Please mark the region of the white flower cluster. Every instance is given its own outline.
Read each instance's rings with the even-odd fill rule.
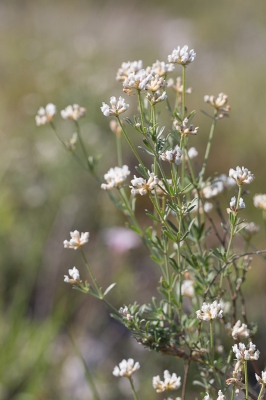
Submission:
[[[130,175],[130,173],[129,169],[127,165],[124,165],[122,168],[118,167],[111,168],[104,176],[104,178],[107,182],[107,184],[103,183],[102,185],[101,183],[101,188],[105,190],[110,190],[118,187],[126,180],[128,175]]]
[[[237,206],[237,200],[235,196],[231,198],[230,204],[230,208],[228,209],[227,210],[228,213],[236,213],[242,209],[245,209],[245,204],[242,198],[239,199],[239,202]]]
[[[234,326],[232,328],[230,323],[226,324],[226,329],[227,329],[229,334],[233,337],[233,339],[237,340],[241,337],[248,338],[250,335],[250,331],[247,326],[247,325],[243,323],[241,325],[241,321],[239,319]]]
[[[140,367],[140,366],[139,362],[134,363],[134,360],[131,358],[127,360],[124,359],[121,363],[120,361],[119,366],[115,366],[114,370],[113,371],[113,375],[117,377],[125,377],[130,378]]]
[[[135,195],[138,194],[142,196],[155,189],[156,186],[158,185],[159,181],[158,177],[152,173],[148,172],[149,174],[149,178],[147,182],[146,181],[146,180],[140,177],[138,179],[135,175],[133,180],[131,180],[132,186],[130,186],[131,190],[131,193]]]
[[[160,157],[163,161],[167,161],[171,163],[175,163],[177,165],[181,164],[182,158],[181,159],[183,152],[177,144],[174,149],[172,149],[168,150],[160,155]]]
[[[220,304],[215,300],[212,304],[206,303],[204,302],[201,308],[201,310],[196,311],[197,318],[204,321],[209,321],[218,318],[222,318],[223,316],[223,311]]]
[[[229,171],[229,177],[233,178],[236,182],[238,186],[240,186],[244,184],[249,184],[253,182],[255,178],[253,174],[246,168],[244,167],[240,168],[238,165],[235,170],[231,168]]]
[[[123,62],[117,73],[116,80],[120,81],[124,81],[129,75],[133,73],[133,74],[136,73],[142,69],[143,69],[143,64],[142,60],[138,60],[140,61],[136,61],[130,62],[131,61],[125,62]]]
[[[193,209],[190,211],[194,213],[198,211],[199,208],[199,214],[207,213],[211,212],[213,208],[213,204],[210,202],[205,201],[203,206],[202,201],[197,198],[196,198],[194,199],[193,200],[193,204],[192,202]]]
[[[175,48],[172,52],[172,54],[168,56],[168,61],[171,63],[177,63],[185,66],[194,61],[196,54],[192,48],[192,50],[188,50],[188,46],[186,45],[181,48],[179,45],[176,49]]]
[[[146,97],[152,105],[154,105],[160,102],[165,100],[167,97],[167,95],[165,91],[161,93],[159,89],[158,91],[151,93],[147,93]]]
[[[197,157],[198,156],[198,152],[195,147],[191,147],[190,149],[189,147],[188,154],[187,152],[189,158],[192,159]]]
[[[129,108],[129,104],[126,104],[124,99],[120,96],[118,100],[117,100],[115,96],[110,97],[110,101],[111,107],[107,104],[103,102],[102,103],[101,111],[106,117],[111,116],[116,116],[124,112]]]
[[[79,231],[75,230],[74,232],[70,232],[71,239],[70,240],[70,241],[65,240],[63,243],[64,244],[64,248],[77,249],[85,244],[89,241],[89,232],[81,233],[81,236]]]
[[[251,342],[250,342],[247,349],[246,347],[243,343],[235,344],[236,345],[232,346],[232,349],[235,354],[237,360],[258,360],[259,358],[259,354],[260,354],[259,350],[256,350],[256,345],[255,345]]]
[[[226,105],[228,100],[228,96],[226,94],[222,93],[220,93],[216,98],[212,95],[206,95],[204,96],[204,100],[207,104],[208,103],[215,108],[220,111],[224,111],[227,112],[230,110],[230,106],[228,105]]]
[[[165,76],[167,73],[172,72],[175,68],[174,64],[170,63],[171,64],[166,64],[165,62],[157,60],[156,62],[152,64],[152,67],[147,67],[146,70],[147,72],[155,75],[159,75],[161,77]]]
[[[199,127],[195,127],[195,129],[193,124],[190,124],[188,127],[188,120],[186,117],[181,124],[178,120],[174,120],[173,123],[176,129],[180,132],[182,137],[184,137],[187,135],[196,135],[198,132]]]
[[[151,80],[153,76],[152,74],[147,72],[145,69],[141,69],[141,70],[135,73],[131,73],[124,81],[123,84],[123,90],[126,94],[131,95],[134,91],[135,90],[141,90],[139,91],[147,90],[147,85]]]
[[[208,183],[202,190],[203,197],[208,199],[216,196],[220,194],[223,190],[231,187],[236,185],[236,184],[235,180],[230,177],[228,177],[224,174],[220,174],[222,175],[217,176],[212,183]]]
[[[224,396],[221,390],[219,390],[217,400],[224,400],[225,398],[225,394]],[[206,393],[206,396],[202,399],[205,400],[211,400],[211,399],[208,393]]]
[[[86,110],[86,108],[82,107],[81,107],[77,104],[73,104],[75,105],[70,105],[65,108],[65,109],[61,111],[61,115],[63,119],[75,120],[76,121],[80,118],[84,116],[85,116]]]
[[[251,236],[256,234],[260,231],[260,227],[253,222],[248,223],[244,222],[240,224],[240,227],[243,227],[243,231],[248,235]]]
[[[262,371],[261,373],[261,377],[259,376],[255,373],[255,376],[257,380],[261,385],[266,386],[266,371]]]
[[[181,288],[181,292],[182,296],[186,296],[192,298],[193,298],[195,293],[194,286],[194,281],[190,279],[185,279],[182,283]]]
[[[127,306],[123,307],[125,308],[121,307],[119,310],[119,312],[122,316],[126,317],[127,320],[131,320],[133,318],[131,314],[130,314]]]
[[[74,265],[73,269],[69,269],[68,271],[69,275],[70,276],[64,275],[64,282],[68,283],[73,284],[81,283],[80,279],[80,275],[78,270]]]
[[[168,81],[168,87],[171,87],[175,91],[180,94],[182,94],[183,90],[182,79],[180,76],[176,78],[176,85],[171,77]],[[187,94],[191,94],[192,92],[192,88],[186,88],[185,93]]]
[[[176,373],[170,374],[168,370],[164,370],[164,381],[161,380],[159,375],[154,377],[153,378],[152,385],[153,383],[153,388],[159,393],[163,392],[167,390],[177,390],[181,385],[181,377],[177,377]]]
[[[256,194],[253,198],[254,206],[263,210],[266,210],[266,194]]]
[[[54,104],[50,103],[49,104],[48,103],[44,109],[44,107],[40,107],[37,114],[35,118],[36,124],[38,126],[44,125],[47,123],[52,122],[53,118],[56,113],[56,107]]]

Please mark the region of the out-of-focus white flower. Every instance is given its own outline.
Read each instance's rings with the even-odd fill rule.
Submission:
[[[158,393],[163,392],[167,390],[177,390],[181,385],[181,377],[177,377],[176,373],[170,374],[168,370],[164,370],[164,381],[160,380],[160,376],[153,377],[153,382],[152,380],[153,387]]]
[[[237,201],[235,196],[231,198],[230,204],[230,208],[227,209],[227,212],[230,213],[236,213],[242,209],[244,209],[246,207],[244,202],[242,198],[239,199],[238,207],[237,205]]]
[[[78,135],[75,131],[75,134],[74,132],[72,136],[66,143],[66,145],[70,151],[74,151],[75,149],[78,137]]]
[[[194,287],[194,281],[189,279],[185,279],[182,283],[181,288],[181,293],[183,296],[192,297],[190,298],[194,297],[195,292]]]
[[[204,400],[211,400],[211,399],[208,393],[207,392],[203,399]]]
[[[126,104],[124,99],[120,96],[118,100],[118,102],[116,98],[117,97],[112,96],[110,99],[111,108],[107,103],[102,102],[102,105],[101,110],[106,117],[111,116],[116,116],[120,114],[125,112],[129,107],[129,104]]]
[[[199,213],[202,214],[205,212],[205,213],[209,213],[213,208],[213,204],[209,202],[205,201],[203,206],[201,201],[200,201],[196,198],[192,204],[194,207],[191,212],[193,212],[194,213],[198,211],[198,207],[199,209]]]
[[[255,376],[258,382],[259,383],[264,386],[266,386],[266,371],[262,371],[261,373],[261,377],[259,376],[255,373]]]
[[[70,240],[70,241],[65,240],[63,243],[64,244],[64,248],[77,249],[85,244],[89,241],[89,232],[81,233],[81,236],[79,231],[75,230],[74,232],[70,232],[71,239]]]
[[[218,181],[222,182],[225,189],[232,187],[236,185],[236,181],[232,178],[231,177],[227,177],[226,174],[222,174],[218,176],[217,176],[214,181],[216,182]]]
[[[116,80],[120,81],[124,81],[131,73],[136,73],[142,69],[143,69],[143,64],[142,60],[137,61],[130,62],[130,61],[127,62],[123,62],[117,73]]]
[[[172,54],[168,56],[168,61],[171,63],[177,63],[183,65],[187,65],[192,62],[193,62],[196,56],[196,54],[192,48],[192,50],[188,50],[188,46],[186,45],[181,48],[179,45],[176,49],[173,50]]]
[[[222,318],[223,316],[223,311],[220,304],[215,300],[212,304],[206,303],[204,302],[201,308],[201,310],[196,311],[197,318],[204,321],[209,321],[218,318]]]
[[[254,206],[263,210],[266,210],[266,194],[256,194],[253,198]]]
[[[231,309],[231,302],[229,301],[225,301],[222,299],[220,299],[220,305],[223,311],[223,315],[224,314],[228,313]]]
[[[131,320],[133,317],[129,312],[128,308],[126,305],[124,308],[122,306],[119,310],[119,313],[125,317],[126,317],[127,320]]]
[[[181,159],[183,152],[177,144],[174,149],[171,149],[166,151],[160,155],[160,157],[163,161],[167,161],[171,163],[175,163],[177,165],[181,164],[182,158]]]
[[[53,118],[56,113],[56,107],[54,104],[50,103],[48,103],[44,109],[44,107],[40,107],[37,114],[35,118],[36,124],[38,126],[45,125],[45,124],[53,121]]]
[[[253,222],[247,223],[248,222],[244,222],[239,225],[240,229],[241,228],[243,227],[243,231],[250,237],[256,234],[260,231],[260,227]]]
[[[250,342],[247,347],[242,343],[236,344],[233,346],[232,347],[233,351],[235,354],[237,360],[258,360],[260,352],[258,351],[260,350],[256,350],[256,345],[255,345],[251,342]]]
[[[224,186],[222,182],[219,180],[215,180],[211,183],[209,183],[202,189],[202,193],[204,197],[204,198],[209,199],[218,195],[224,190]]]
[[[80,276],[78,269],[74,266],[73,269],[69,269],[68,274],[69,272],[69,276],[65,275],[64,276],[64,282],[72,284],[76,284],[81,283]]]
[[[159,89],[158,91],[157,91],[153,93],[147,93],[146,97],[152,105],[154,105],[167,99],[167,95],[165,91],[161,93]]]
[[[225,394],[224,396],[221,390],[219,390],[217,400],[224,400],[225,398]]]
[[[253,174],[246,168],[244,167],[240,168],[238,165],[235,170],[231,168],[229,171],[229,177],[233,178],[236,182],[238,186],[240,186],[244,184],[249,184],[253,182],[255,178]]]
[[[118,136],[120,136],[122,131],[122,129],[120,125],[117,120],[118,119],[113,119],[115,120],[111,120],[109,125],[111,130]]]
[[[135,175],[133,180],[131,180],[132,186],[130,186],[131,190],[131,193],[135,195],[138,194],[142,196],[155,189],[156,186],[158,185],[159,181],[158,177],[152,173],[148,172],[150,177],[149,178],[147,182],[146,181],[146,180],[142,178],[137,178]]]
[[[188,157],[191,159],[196,158],[198,156],[198,152],[195,147],[191,147],[188,151]]]
[[[142,91],[143,90],[147,90],[147,85],[151,80],[153,77],[153,75],[148,73],[143,69],[142,69],[136,73],[132,73],[124,80],[123,85],[123,90],[125,93],[129,95],[133,94],[134,90],[138,90]]]
[[[170,87],[176,91],[177,93],[182,94],[183,92],[182,78],[179,75],[176,80],[176,84],[175,84],[173,79],[171,78],[169,79],[167,83],[168,83],[168,87]],[[192,92],[192,88],[186,88],[185,93],[187,94],[191,94]]]
[[[104,239],[106,243],[110,248],[113,252],[121,254],[139,246],[141,242],[141,241],[138,235],[133,231],[129,229],[122,227],[115,227],[111,228],[105,229],[104,234]]]
[[[204,101],[212,106],[219,111],[223,111],[226,112],[230,111],[230,107],[231,106],[227,105],[228,97],[226,94],[222,93],[220,93],[217,97],[216,99],[215,96],[211,95],[205,95],[204,97]]]
[[[170,63],[171,64],[166,64],[165,62],[157,60],[156,62],[152,64],[152,67],[147,67],[146,69],[147,73],[150,73],[154,75],[159,75],[160,77],[164,77],[167,73],[172,72],[175,68],[174,64]]]
[[[130,378],[140,367],[140,366],[139,362],[134,363],[134,360],[131,358],[127,360],[124,359],[121,363],[120,361],[119,366],[115,366],[114,370],[113,371],[113,375],[117,377],[125,377]]]
[[[199,127],[195,127],[195,129],[193,124],[190,124],[188,127],[188,120],[186,117],[181,124],[176,118],[173,122],[174,125],[178,132],[179,131],[181,133],[181,137],[185,137],[187,135],[196,135],[198,132]]]
[[[65,108],[65,109],[61,111],[61,115],[63,119],[75,120],[76,121],[80,118],[84,116],[85,116],[86,110],[86,108],[82,107],[81,107],[77,104],[73,104],[75,105],[70,105]]]
[[[228,332],[233,338],[233,339],[237,340],[241,337],[248,338],[250,335],[250,331],[247,326],[247,325],[243,323],[241,325],[241,321],[239,319],[234,326],[232,328],[230,323],[226,324],[226,328]]]
[[[110,190],[118,187],[126,180],[128,175],[130,175],[130,173],[129,169],[127,165],[124,165],[122,168],[118,167],[111,168],[104,176],[104,178],[107,182],[107,184],[103,183],[102,185],[101,183],[101,188],[105,190]]]

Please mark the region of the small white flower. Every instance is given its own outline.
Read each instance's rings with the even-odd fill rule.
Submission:
[[[65,109],[61,111],[61,115],[63,119],[75,120],[76,121],[80,118],[84,116],[85,116],[86,110],[84,107],[81,107],[77,104],[73,104],[75,105],[70,105],[65,108]]]
[[[248,223],[246,222],[242,222],[239,227],[243,227],[243,231],[249,236],[255,235],[256,234],[260,231],[260,227],[253,222]]]
[[[230,208],[228,209],[227,210],[228,213],[236,213],[242,209],[244,209],[246,207],[244,202],[242,198],[239,199],[238,207],[237,205],[237,201],[235,196],[231,198],[230,204]]]
[[[243,343],[235,344],[232,348],[237,360],[258,360],[260,352],[258,351],[260,350],[256,350],[256,347],[251,341],[246,349],[246,347]]]
[[[122,168],[118,167],[111,168],[104,176],[104,178],[107,182],[107,184],[103,183],[102,185],[101,183],[101,188],[105,190],[110,190],[118,187],[126,180],[128,175],[130,175],[130,172],[127,165],[124,165]]]
[[[161,77],[165,76],[167,73],[172,72],[175,68],[175,67],[172,63],[168,64],[165,63],[165,62],[157,60],[156,62],[152,64],[152,67],[147,67],[146,69],[147,73],[150,73],[154,75],[158,75]]]
[[[167,95],[165,91],[161,93],[159,89],[158,91],[155,92],[151,94],[152,93],[147,93],[146,97],[152,105],[154,105],[167,99]]]
[[[121,363],[120,361],[119,366],[115,366],[114,370],[113,371],[113,375],[117,377],[125,377],[130,378],[140,367],[140,366],[139,362],[134,363],[134,360],[131,358],[127,360],[124,359]]]
[[[188,50],[188,46],[186,45],[181,48],[179,45],[176,49],[173,50],[172,54],[168,56],[168,61],[171,63],[176,63],[184,65],[188,65],[189,63],[193,62],[196,56],[196,54],[192,48],[192,50]]]
[[[255,376],[258,382],[262,385],[266,386],[266,371],[262,371],[261,373],[261,377],[259,376],[255,373]]]
[[[153,382],[152,380],[153,387],[158,393],[163,392],[167,390],[177,390],[181,385],[181,377],[176,377],[178,376],[174,373],[171,375],[168,370],[164,370],[164,381],[160,381],[160,376],[153,377]]]
[[[196,158],[198,156],[198,152],[195,147],[191,147],[188,151],[188,157],[191,159]]]
[[[54,104],[50,103],[48,103],[45,108],[41,106],[35,118],[37,126],[45,125],[46,123],[51,122],[52,122],[53,118],[56,113],[56,107]]]
[[[188,120],[186,117],[181,124],[176,118],[173,122],[174,125],[178,132],[179,131],[181,133],[181,137],[185,137],[187,135],[196,135],[198,132],[199,127],[195,127],[195,129],[193,124],[190,124],[188,127]]]
[[[225,394],[224,396],[221,390],[219,390],[217,400],[224,400],[225,398]]]
[[[168,87],[170,87],[179,94],[182,94],[183,92],[182,78],[179,75],[176,80],[176,85],[171,77],[168,81]],[[192,92],[192,88],[186,88],[185,93],[187,94],[191,94]]]
[[[213,208],[213,204],[209,202],[205,201],[204,204],[205,205],[202,205],[202,201],[197,198],[195,198],[191,205],[195,207],[190,211],[194,213],[198,211],[198,207],[199,208],[199,212],[200,214],[207,213],[211,212]]]
[[[126,94],[131,95],[134,91],[135,90],[141,90],[139,91],[147,90],[147,85],[151,80],[153,77],[153,75],[146,72],[146,70],[142,69],[136,73],[132,73],[124,80],[123,85],[123,90]]]
[[[185,296],[193,298],[195,293],[194,286],[194,281],[193,281],[189,279],[185,279],[182,283],[181,288],[181,293],[184,297]]]
[[[138,194],[142,196],[155,189],[159,182],[159,179],[152,173],[148,172],[150,177],[149,178],[147,182],[146,181],[146,180],[140,177],[138,179],[135,175],[133,180],[131,180],[132,186],[130,186],[131,189],[131,193],[135,195]]]
[[[234,326],[232,328],[230,323],[229,322],[226,326],[226,328],[231,336],[233,337],[233,339],[237,340],[241,337],[248,338],[250,335],[250,331],[247,327],[247,325],[243,323],[241,325],[241,321],[239,319]]]
[[[211,183],[208,183],[202,190],[203,197],[207,199],[209,199],[218,195],[224,190],[224,186],[222,182],[219,180],[215,180]]]
[[[238,165],[235,170],[231,168],[229,171],[229,177],[233,178],[240,187],[243,184],[249,184],[253,182],[255,178],[253,174],[246,168],[244,167],[240,168]]]
[[[119,310],[119,313],[125,317],[126,317],[127,320],[131,320],[133,317],[129,312],[128,308],[126,305],[124,308],[122,306]]]
[[[73,269],[69,269],[69,276],[65,275],[64,276],[64,282],[72,284],[76,284],[81,283],[80,276],[78,269],[74,266]]]
[[[116,97],[112,96],[110,99],[111,108],[107,103],[102,102],[102,105],[101,110],[106,117],[111,116],[118,116],[118,114],[120,114],[124,112],[129,108],[129,104],[126,104],[124,99],[120,96],[118,100],[117,101]]]
[[[201,308],[201,310],[196,311],[197,318],[204,321],[209,321],[218,318],[222,318],[223,316],[223,311],[220,304],[215,300],[212,304],[206,303],[204,302]]]
[[[218,181],[222,182],[225,189],[232,187],[236,185],[236,181],[232,178],[231,177],[227,177],[226,174],[222,174],[218,176],[215,179],[216,183]]]
[[[171,149],[166,151],[160,155],[160,157],[163,161],[167,161],[171,163],[175,163],[177,165],[181,164],[182,158],[181,159],[183,152],[177,144],[174,149]]]
[[[152,92],[156,92],[160,89],[167,87],[167,83],[162,76],[160,77],[157,73],[156,75],[152,75],[150,80],[148,81],[146,86],[146,90],[148,90]]]
[[[125,62],[123,62],[117,73],[116,80],[120,81],[124,81],[130,74],[135,73],[136,73],[142,69],[143,69],[143,64],[142,60],[138,60],[140,61],[136,61],[130,62],[131,61]]]
[[[211,399],[208,393],[207,392],[203,399],[204,400],[211,400]]]
[[[215,98],[212,94],[211,96],[207,95],[204,96],[204,101],[212,106],[219,111],[223,111],[226,112],[230,111],[230,106],[228,105],[226,105],[228,100],[228,96],[226,94],[222,93],[221,93]]]
[[[81,236],[79,231],[75,230],[74,232],[70,232],[71,239],[70,240],[70,241],[65,240],[63,243],[64,244],[64,248],[77,249],[85,244],[89,241],[89,232],[81,233]]]
[[[254,206],[263,210],[266,210],[266,194],[256,194],[253,198]]]

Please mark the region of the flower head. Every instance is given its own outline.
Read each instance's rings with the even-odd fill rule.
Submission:
[[[177,165],[181,164],[182,158],[181,159],[183,152],[177,144],[174,149],[171,149],[166,151],[160,155],[160,157],[163,161],[167,161],[170,163],[174,163]]]
[[[242,198],[239,199],[238,206],[237,204],[237,200],[235,196],[231,198],[230,204],[230,208],[227,208],[227,212],[235,214],[242,209],[244,209],[246,207],[244,202]]]
[[[223,183],[219,180],[215,180],[211,183],[208,183],[202,190],[203,197],[207,199],[209,199],[216,196],[221,193],[224,189],[224,187]]]
[[[256,194],[253,198],[254,206],[263,210],[266,210],[266,194]]]
[[[220,304],[215,300],[212,304],[206,303],[204,302],[201,308],[201,310],[196,311],[197,318],[204,321],[209,321],[218,318],[222,318],[223,316],[223,311]]]
[[[70,241],[65,240],[63,243],[64,244],[64,248],[68,248],[75,249],[75,250],[82,246],[89,241],[89,232],[81,233],[81,236],[79,231],[75,230],[74,232],[70,232],[71,239],[70,240]]]
[[[147,93],[146,97],[152,105],[154,105],[167,99],[167,95],[165,91],[161,93],[159,89],[158,91],[151,93]]]
[[[130,314],[127,306],[123,307],[125,308],[121,307],[119,310],[119,312],[122,316],[126,317],[126,318],[128,321],[132,319],[133,318],[131,314]]]
[[[172,54],[168,56],[168,61],[171,63],[177,63],[185,66],[194,61],[196,54],[192,48],[192,50],[188,50],[188,46],[186,45],[181,48],[179,45],[176,49],[173,50]]]
[[[261,377],[259,376],[255,373],[256,380],[262,385],[266,386],[266,371],[262,371],[261,373]]]
[[[126,104],[124,99],[120,96],[118,100],[117,101],[116,97],[112,96],[110,99],[110,101],[111,107],[105,103],[103,101],[102,104],[101,110],[106,117],[111,116],[117,116],[122,113],[126,111],[129,107],[129,104]]]
[[[130,95],[133,94],[134,90],[138,90],[140,91],[147,90],[147,86],[151,81],[153,77],[153,75],[149,73],[147,73],[147,71],[143,69],[142,69],[136,73],[132,73],[124,80],[123,85],[123,90],[126,94]]]
[[[184,137],[187,135],[196,135],[198,132],[199,127],[195,127],[195,129],[193,124],[190,124],[188,127],[188,120],[186,117],[181,124],[180,121],[176,120],[175,119],[173,123],[175,127],[179,133],[180,131],[182,137]]]
[[[152,74],[155,75],[159,75],[160,77],[164,77],[167,73],[172,72],[175,68],[175,67],[172,63],[168,64],[165,63],[165,62],[157,60],[156,62],[152,64],[152,67],[147,67],[146,70],[147,72]]]
[[[255,345],[251,342],[250,342],[246,349],[246,347],[243,343],[235,344],[232,348],[237,360],[258,360],[260,352],[258,351],[260,350],[256,350],[256,345]]]
[[[122,168],[118,167],[111,168],[104,176],[104,178],[107,182],[107,184],[103,183],[102,185],[101,183],[101,188],[105,190],[110,190],[118,187],[126,180],[128,175],[130,175],[130,172],[127,165],[124,165]]]
[[[81,283],[80,276],[78,269],[74,266],[73,269],[69,269],[69,276],[65,275],[64,276],[64,282],[72,284],[77,284]]]
[[[250,237],[256,234],[260,231],[260,227],[253,222],[247,223],[248,222],[244,222],[240,224],[240,227],[244,229],[242,230]]]
[[[140,367],[140,366],[139,362],[134,363],[134,360],[131,358],[127,360],[124,359],[121,363],[120,361],[119,366],[115,366],[114,370],[113,371],[113,375],[117,377],[125,377],[130,378]]]
[[[233,339],[237,340],[241,337],[248,338],[250,335],[250,331],[247,327],[247,325],[243,323],[241,325],[241,321],[239,319],[234,326],[232,328],[230,323],[229,322],[226,326],[226,328],[231,336],[233,337]]]
[[[146,90],[148,90],[152,92],[156,92],[160,89],[167,87],[167,83],[162,76],[160,76],[157,74],[153,75],[151,75],[151,77],[149,81],[147,82],[146,86]]]
[[[186,279],[182,282],[181,289],[181,294],[184,296],[191,297],[191,298],[193,297],[195,292],[194,287],[194,281],[190,279]]]
[[[130,186],[132,195],[133,194],[139,194],[142,196],[155,189],[159,182],[159,180],[156,175],[155,176],[154,173],[147,172],[149,173],[149,177],[148,181],[142,178],[137,178],[135,175],[133,180],[131,180],[132,186]]]
[[[50,103],[48,103],[44,109],[44,107],[40,107],[37,114],[35,118],[37,126],[45,125],[47,123],[52,122],[53,118],[56,113],[56,107],[54,104]]]
[[[171,77],[168,81],[168,87],[170,87],[176,92],[181,95],[183,92],[182,78],[180,76],[176,78],[176,85]],[[186,88],[185,93],[187,94],[191,94],[192,92],[192,88]]]
[[[160,381],[160,376],[153,377],[153,382],[152,380],[153,387],[158,393],[163,392],[167,390],[177,390],[181,385],[181,377],[177,377],[176,373],[170,374],[168,370],[164,370],[164,381]]]
[[[255,178],[253,174],[246,168],[244,167],[240,168],[238,165],[235,170],[231,168],[229,171],[229,177],[233,178],[236,182],[238,186],[240,186],[244,184],[249,184],[253,182]]]
[[[196,158],[198,156],[198,152],[195,147],[191,147],[190,149],[189,147],[188,153],[188,157],[191,159]]]
[[[136,61],[130,62],[131,61],[125,62],[123,62],[117,73],[116,80],[120,81],[124,81],[130,74],[135,73],[136,73],[142,69],[143,69],[143,64],[142,60],[138,60],[140,61]]]
[[[216,98],[212,95],[205,95],[204,97],[204,101],[212,106],[218,111],[226,112],[230,111],[230,107],[231,106],[227,105],[228,97],[226,94],[222,93],[220,93]],[[223,117],[226,114],[222,114]]]
[[[86,110],[84,107],[81,107],[77,104],[73,104],[75,105],[70,105],[65,108],[65,109],[61,111],[61,115],[63,119],[75,120],[76,121],[80,118],[84,116],[85,116]]]

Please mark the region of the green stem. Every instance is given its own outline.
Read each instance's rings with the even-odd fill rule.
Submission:
[[[186,97],[186,67],[184,64],[182,67],[182,117],[184,121],[185,116],[186,104],[185,105]]]
[[[132,377],[130,377],[128,378],[130,383],[134,399],[134,400],[138,400],[138,397],[136,392],[134,386],[133,382]]]
[[[123,163],[122,156],[122,145],[121,136],[120,134],[116,134],[116,143],[117,149],[118,165],[120,167],[122,167]]]
[[[213,367],[214,364],[214,335],[213,320],[210,320],[210,349],[211,363]]]
[[[259,400],[261,400],[262,399],[265,386],[266,385],[262,384],[258,399]]]
[[[234,400],[235,398],[235,385],[233,385],[233,388],[231,394],[231,400]]]
[[[143,233],[141,228],[138,223],[133,212],[126,194],[124,190],[124,188],[120,188],[119,191],[121,197],[124,202],[128,212],[129,212],[132,222],[133,223],[134,223],[136,227],[139,231],[140,233],[138,234],[142,237],[143,237]]]
[[[231,232],[230,237],[226,254],[226,259],[228,258],[232,242],[232,240],[235,234],[235,227],[237,219],[237,215],[236,213],[233,217],[233,221],[231,225]],[[236,209],[238,209],[240,199],[242,190],[242,186],[239,186],[238,196],[236,204]]]
[[[144,133],[144,126],[145,128],[144,122],[144,118],[143,107],[140,91],[141,90],[137,90],[138,96],[138,101],[140,113],[141,120],[142,130]]]
[[[132,151],[137,159],[139,163],[140,164],[141,164],[143,168],[145,168],[144,165],[136,151],[132,143],[123,126],[120,120],[119,116],[117,116],[117,119],[120,126],[127,141]]]
[[[90,275],[91,278],[98,293],[100,299],[103,299],[102,293],[100,288],[94,275],[89,265],[85,255],[81,247],[80,246],[80,250],[86,266]]]
[[[89,168],[90,168],[89,162],[88,159],[88,155],[82,138],[79,124],[77,121],[74,121],[76,126],[79,140],[83,153]]]
[[[213,137],[217,120],[218,111],[216,110],[215,109],[213,121],[211,127],[208,141],[205,153],[204,160],[201,172],[200,171],[200,176],[199,183],[201,184],[203,180],[205,171],[206,171],[207,162],[208,160],[212,142]]]
[[[247,361],[244,361],[244,365],[245,379],[245,393],[246,391],[245,399],[247,400],[249,399],[248,386],[248,374]]]

